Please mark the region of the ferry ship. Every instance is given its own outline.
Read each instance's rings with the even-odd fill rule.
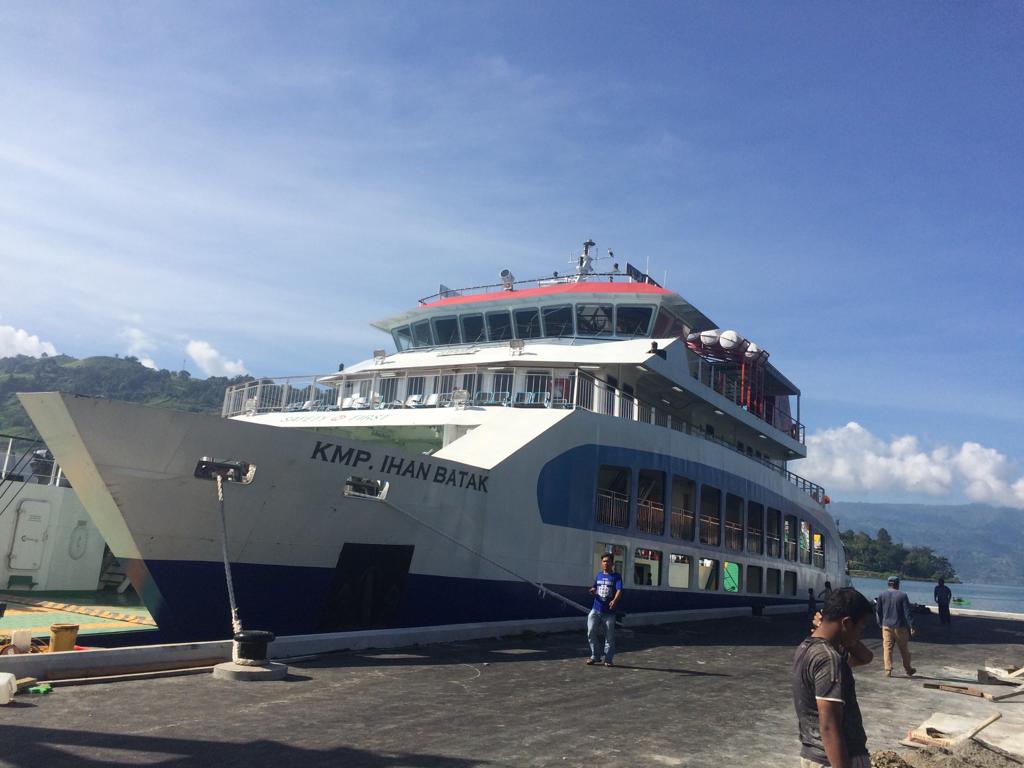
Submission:
[[[373,325],[390,336],[395,346],[328,375],[255,379],[227,390],[221,418],[57,393],[21,394],[22,402],[167,639],[195,640],[230,635],[217,485],[223,487],[224,543],[240,612],[247,625],[285,635],[380,628],[563,619],[589,607],[588,588],[605,552],[612,553],[626,589],[620,608],[636,620],[702,608],[806,604],[808,591],[847,584],[844,552],[823,488],[789,470],[790,463],[806,455],[799,389],[770,362],[766,351],[734,331],[721,329],[693,305],[631,265],[601,271],[590,239],[568,273],[520,282],[506,269],[495,284],[440,292]]]

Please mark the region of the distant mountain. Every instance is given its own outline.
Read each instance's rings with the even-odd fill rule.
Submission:
[[[154,370],[144,366],[134,357],[109,357],[101,356],[78,359],[65,355],[37,358],[20,355],[15,357],[0,358],[0,433],[34,438],[38,435],[16,397],[16,392],[60,391],[167,407],[186,411],[220,413],[225,387],[248,378],[211,377],[206,379],[193,379],[187,371]]]
[[[885,528],[894,541],[909,546],[927,546],[950,561],[962,581],[971,582],[1024,585],[1024,510],[974,504],[960,505],[889,504],[850,502],[833,502],[828,509],[838,521],[841,532],[850,529],[875,536],[880,528]]]

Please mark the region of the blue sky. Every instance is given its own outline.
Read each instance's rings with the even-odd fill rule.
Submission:
[[[821,457],[792,467],[839,489],[834,498],[995,501],[1024,506],[1024,247],[1024,8],[1018,3],[454,3],[51,3],[7,4],[0,9],[0,261],[6,289],[0,309],[0,353],[134,354],[170,369],[274,375],[325,372],[366,357],[385,339],[367,324],[448,285],[489,283],[506,266],[523,278],[560,269],[586,236],[662,278],[718,322],[755,340],[805,393],[802,412]]]

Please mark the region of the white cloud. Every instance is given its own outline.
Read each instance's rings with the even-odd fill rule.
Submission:
[[[888,442],[874,435],[855,421],[842,427],[824,430],[807,437],[808,458],[801,462],[801,473],[830,488],[845,491],[894,491],[943,496],[961,493],[972,501],[1024,508],[1024,477],[1007,457],[997,451],[974,442],[965,442],[957,449],[943,445],[926,450],[921,447],[917,438],[909,435],[897,437]]]
[[[22,329],[17,329],[11,326],[3,325],[0,328],[0,357],[23,355],[38,357],[44,353],[48,355],[56,355],[57,351],[53,343],[42,341],[37,335],[32,335]]]
[[[232,377],[247,373],[243,360],[231,361],[225,358],[222,354],[206,341],[198,340],[190,340],[186,347],[186,351],[200,369],[208,376],[225,376]]]
[[[157,346],[154,340],[144,331],[136,327],[128,327],[120,335],[128,341],[128,354],[137,357],[142,365],[152,369],[157,370],[157,366],[148,353],[153,351]]]

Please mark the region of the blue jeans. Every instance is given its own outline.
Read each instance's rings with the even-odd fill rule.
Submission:
[[[597,661],[601,659],[599,636],[600,628],[603,624],[605,638],[604,643],[604,658],[606,662],[612,662],[615,651],[614,635],[615,623],[615,613],[604,613],[592,609],[588,616],[587,624],[588,630],[588,637],[591,653],[591,659]]]

